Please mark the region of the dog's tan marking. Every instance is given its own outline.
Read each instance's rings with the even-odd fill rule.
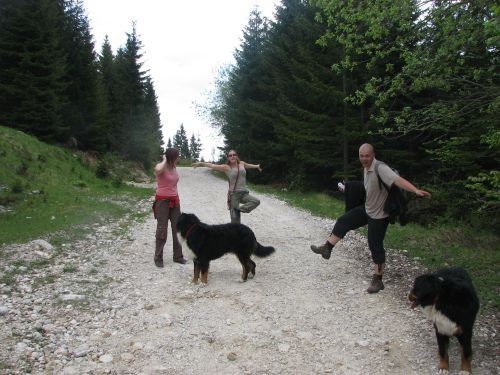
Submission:
[[[471,358],[464,355],[463,347],[461,347],[461,373],[464,372],[470,374],[471,374],[472,370],[471,369]]]
[[[193,276],[192,283],[197,284],[198,284],[199,279],[200,275],[201,267],[195,261],[194,263],[194,272]]]
[[[441,373],[448,373],[449,367],[449,362],[448,347],[445,348],[446,352],[445,355],[442,359],[439,355],[439,353],[438,352],[439,360],[439,364],[438,368],[440,372]],[[442,371],[447,371],[445,372],[441,372]]]
[[[248,266],[247,264],[242,264],[242,270],[241,281],[244,282],[247,280],[249,271]]]
[[[208,271],[206,272],[201,272],[201,282],[207,284],[208,282]]]

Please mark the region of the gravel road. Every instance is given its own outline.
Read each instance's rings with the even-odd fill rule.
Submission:
[[[9,272],[16,268],[15,257],[55,257],[50,267],[21,270],[10,284],[0,284],[0,343],[0,374],[229,374],[437,374],[436,345],[432,326],[419,311],[411,309],[405,297],[414,277],[425,270],[415,261],[406,257],[403,250],[388,250],[384,291],[374,295],[365,293],[371,274],[370,258],[365,238],[352,232],[336,248],[327,262],[309,250],[310,243],[322,243],[334,223],[293,208],[275,198],[255,193],[262,204],[250,214],[243,214],[242,222],[252,228],[261,244],[275,246],[276,252],[268,258],[253,258],[257,265],[255,278],[243,283],[239,282],[241,266],[232,254],[211,263],[208,286],[190,284],[193,270],[192,262],[183,265],[171,262],[171,237],[167,241],[164,269],[156,268],[153,263],[155,223],[152,214],[116,238],[116,223],[94,227],[86,241],[63,245],[63,253],[33,243],[3,247],[0,272]],[[195,213],[202,221],[215,224],[230,221],[225,201],[227,182],[214,177],[207,169],[179,168],[181,207],[184,212]],[[473,369],[475,374],[500,374],[496,315],[482,313],[475,328]],[[451,374],[458,374],[460,358],[458,345],[454,339],[450,348]],[[150,210],[150,200],[141,202],[140,210]],[[51,283],[36,282],[51,276]]]

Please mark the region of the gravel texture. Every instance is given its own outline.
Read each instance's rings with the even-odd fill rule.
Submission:
[[[2,247],[0,261],[0,276],[15,274],[9,283],[0,284],[0,373],[11,374],[269,374],[437,374],[437,347],[432,326],[419,311],[411,309],[406,296],[415,276],[425,271],[416,260],[408,259],[402,250],[388,250],[384,291],[374,295],[365,292],[371,277],[371,264],[365,238],[352,232],[336,248],[328,262],[309,250],[309,244],[322,244],[334,223],[293,208],[275,198],[254,193],[262,202],[251,214],[243,214],[242,222],[253,229],[260,243],[275,246],[276,252],[268,258],[253,258],[257,265],[255,278],[243,283],[239,282],[241,267],[234,255],[228,255],[211,263],[208,286],[190,284],[193,270],[192,262],[184,265],[171,262],[172,248],[170,234],[166,247],[164,269],[156,268],[153,263],[155,222],[151,214],[145,221],[132,225],[126,234],[120,233],[118,222],[94,227],[86,240],[55,247],[44,241]],[[211,224],[229,222],[229,216],[225,203],[227,182],[216,178],[206,169],[179,168],[181,179],[179,185],[182,211],[196,214],[203,221]],[[473,368],[475,374],[500,374],[497,316],[481,311],[475,328]],[[450,346],[451,374],[459,374],[460,352],[455,339]],[[46,267],[18,266],[18,258],[27,261],[53,260]],[[138,203],[139,210],[150,211],[152,199]]]

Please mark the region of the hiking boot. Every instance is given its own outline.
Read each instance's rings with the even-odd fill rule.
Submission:
[[[178,259],[174,259],[173,262],[182,264],[186,264],[188,261],[184,258],[180,258]]]
[[[372,280],[370,285],[367,290],[368,293],[370,294],[377,293],[385,288],[383,283],[382,280],[382,275],[378,275],[374,274],[372,277]]]
[[[321,254],[323,258],[328,260],[330,258],[333,246],[329,247],[329,243],[326,243],[320,246],[311,245],[310,247],[313,252],[317,254]]]

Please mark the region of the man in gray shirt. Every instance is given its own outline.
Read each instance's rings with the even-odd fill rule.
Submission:
[[[385,260],[385,251],[383,243],[389,222],[389,216],[384,210],[384,205],[389,192],[377,180],[376,165],[381,180],[389,187],[394,184],[403,189],[422,197],[430,197],[431,193],[417,188],[408,181],[397,174],[387,165],[376,160],[373,146],[366,143],[359,147],[359,159],[364,169],[364,185],[366,193],[365,204],[356,207],[348,211],[337,220],[332,231],[325,244],[320,246],[311,245],[311,249],[314,253],[321,254],[324,259],[330,259],[332,249],[348,232],[368,224],[368,243],[374,265],[374,272],[371,283],[366,292],[370,293],[376,293],[385,288],[382,281],[383,267]]]

